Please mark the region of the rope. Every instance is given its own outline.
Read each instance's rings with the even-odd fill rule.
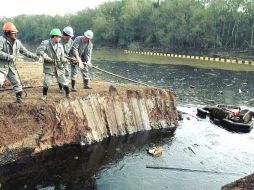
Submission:
[[[4,89],[0,89],[0,92],[6,91],[10,91],[14,89],[12,88],[2,88]],[[23,85],[22,89],[34,88],[36,87],[30,86],[24,87]]]
[[[84,64],[90,67],[105,73],[122,79],[135,83],[143,85],[148,87],[152,87],[155,88],[155,86],[151,85],[149,85],[145,83],[132,79],[116,74],[100,68],[97,66],[91,65],[93,64],[88,64],[84,62],[81,62]],[[76,59],[66,56],[64,57],[68,59],[68,60],[76,62]],[[30,88],[41,87],[39,86],[26,86],[28,87],[23,87],[23,89]],[[13,89],[0,89],[0,93],[2,91],[11,90]],[[20,76],[17,70],[18,75],[20,79],[21,85],[23,86]],[[176,93],[172,90],[170,88],[170,91],[176,95]],[[27,94],[25,90],[24,91],[27,97]],[[161,87],[164,88],[169,88],[167,87]],[[16,69],[16,66],[15,67]]]
[[[135,83],[144,85],[145,86],[149,86],[154,87],[151,85],[149,85],[145,83],[141,82],[131,79],[128,78],[114,73],[104,70],[96,66],[94,66],[92,65],[91,67],[100,71],[116,77],[130,81]]]
[[[126,80],[139,84],[146,86],[150,86],[152,87],[154,86],[150,85],[147,84],[136,80],[130,79],[126,77],[110,72],[100,68],[97,66],[91,65],[93,64],[88,64],[84,62],[81,62],[84,64],[95,69],[110,75]],[[76,59],[66,56],[64,57],[70,60],[75,62],[76,60]]]
[[[23,82],[22,81],[19,73],[14,62],[13,63],[14,67],[18,75],[20,82],[20,83],[22,87],[23,92],[24,90],[25,96],[26,97],[27,97],[27,93],[25,89],[23,87]]]
[[[157,87],[153,85],[149,85],[145,83],[132,79],[116,74],[100,68],[97,66],[91,65],[93,64],[88,64],[84,62],[82,62],[82,63],[95,69],[110,75],[123,79],[129,81],[139,84],[149,87],[157,88]],[[73,62],[77,62],[78,61],[74,58],[67,56],[65,56],[65,58]],[[158,87],[162,88],[166,88],[169,89],[176,97],[176,93],[171,89],[167,87],[161,86]]]
[[[27,89],[36,88],[43,87],[43,85],[37,85],[35,86],[23,86],[22,89]],[[0,92],[9,91],[13,90],[13,88],[3,88],[1,89],[0,87]],[[56,86],[59,84],[51,84],[51,86]]]
[[[128,81],[129,81],[139,84],[149,87],[157,88],[155,86],[146,84],[146,83],[141,82],[131,79],[128,78],[114,73],[110,72],[100,68],[98,66],[88,65],[90,66],[95,69],[96,69],[100,71],[116,77],[127,80]],[[168,88],[176,97],[176,93],[171,89],[170,88],[161,86],[161,88]]]

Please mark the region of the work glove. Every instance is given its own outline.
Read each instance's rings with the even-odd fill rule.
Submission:
[[[89,67],[93,67],[92,63],[90,62],[85,62],[85,64]]]
[[[63,63],[66,64],[70,61],[66,58],[63,58]]]
[[[71,64],[77,65],[78,63],[77,59],[73,58],[70,60]]]
[[[10,55],[9,60],[9,61],[14,62],[16,61],[16,57],[14,55]]]
[[[79,65],[79,67],[81,70],[84,69],[84,64],[82,63],[77,64]]]
[[[40,57],[39,56],[35,56],[34,59],[36,61],[40,61]]]
[[[79,65],[80,64],[82,63],[83,65],[83,63],[80,57],[78,55],[76,59]]]
[[[39,60],[38,61],[42,63],[43,61],[43,57],[39,56]]]
[[[84,69],[84,65],[80,57],[78,55],[77,60],[78,64],[80,69]]]
[[[47,56],[43,56],[44,61],[46,61],[48,63],[54,63],[54,60],[51,58]]]

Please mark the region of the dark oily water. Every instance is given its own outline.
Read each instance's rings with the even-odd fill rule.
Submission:
[[[169,88],[175,91],[178,97],[178,105],[195,104],[206,104],[208,100],[212,99],[219,103],[239,105],[252,106],[254,105],[254,85],[253,80],[254,72],[249,72],[229,71],[214,69],[204,69],[187,66],[166,65],[154,64],[145,64],[125,62],[110,62],[101,60],[97,60],[96,63],[99,67],[117,74],[145,83],[149,85],[158,86]],[[93,76],[113,82],[121,82],[126,83],[127,81],[102,73],[96,70],[93,70]]]
[[[197,107],[205,105],[211,99],[218,103],[238,105],[253,110],[253,93],[254,89],[252,79],[254,72],[238,72],[208,69],[202,69],[184,66],[180,66],[118,62],[109,62],[97,59],[96,65],[103,69],[152,85],[173,89],[177,93],[178,110],[184,111],[183,120],[179,122],[179,126],[173,133],[169,131],[155,131],[108,139],[92,146],[70,146],[51,150],[30,158],[0,168],[0,177],[1,189],[62,189],[92,189],[111,190],[128,189],[139,190],[154,189],[201,190],[220,189],[221,186],[253,172],[254,172],[254,131],[244,134],[230,132],[213,124],[207,119],[202,120],[195,117]],[[161,157],[153,157],[147,154],[147,149],[153,145],[163,145],[163,152]],[[115,82],[127,82],[125,81],[93,70],[93,77]],[[151,169],[146,166],[161,167],[165,169]]]
[[[166,142],[163,146],[164,151],[161,157],[152,157],[143,150],[131,155],[127,155],[122,159],[114,163],[110,168],[106,168],[100,171],[96,176],[98,189],[159,189],[196,190],[211,190],[220,189],[221,186],[253,172],[254,158],[254,149],[252,145],[254,141],[254,135],[253,131],[248,134],[242,134],[232,133],[214,125],[209,120],[199,121],[192,116],[189,120],[185,117],[175,132],[172,142]],[[180,108],[188,113],[195,114],[195,108]],[[151,166],[171,168],[176,169],[154,169],[146,168],[146,166]]]
[[[25,189],[45,189],[49,190],[54,189],[71,189],[75,190],[92,189],[97,189],[95,174],[99,171],[108,168],[110,168],[119,162],[124,157],[129,155],[130,156],[139,152],[146,152],[146,148],[150,148],[148,145],[171,143],[174,135],[174,130],[166,130],[156,130],[149,132],[136,133],[135,135],[129,135],[118,137],[114,137],[106,139],[102,142],[87,146],[71,145],[46,151],[35,156],[0,167],[0,175],[1,189],[8,189],[12,190]]]
[[[213,124],[207,119],[203,120],[195,118],[196,108],[207,104],[208,100],[213,100],[217,103],[229,104],[236,105],[253,110],[254,99],[253,98],[254,88],[252,80],[254,75],[254,72],[241,72],[210,69],[203,69],[185,66],[131,63],[123,62],[112,63],[101,60],[96,62],[100,67],[123,76],[153,85],[172,89],[177,95],[178,109],[187,113],[177,129],[172,143],[163,145],[164,151],[163,156],[158,158],[151,157],[143,152],[126,157],[109,169],[104,169],[97,174],[97,181],[98,189],[140,189],[212,189],[220,189],[221,186],[253,172],[254,156],[254,148],[251,146],[254,140],[253,132],[245,134],[232,133]],[[95,76],[109,80],[109,76],[96,71]],[[171,168],[158,170],[150,169],[146,168],[147,165],[152,166]],[[117,82],[127,82],[118,78],[110,77],[110,81]],[[173,170],[175,168],[180,170]]]

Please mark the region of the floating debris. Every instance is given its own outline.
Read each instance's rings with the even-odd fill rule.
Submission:
[[[178,119],[179,121],[183,120],[182,112],[180,111],[178,111]]]
[[[158,166],[152,166],[146,165],[146,168],[157,169],[162,169],[173,170],[177,171],[190,172],[196,172],[205,173],[220,174],[235,175],[240,176],[238,175],[242,175],[241,173],[229,172],[222,171],[206,170],[197,169],[181,168],[172,167]]]
[[[207,102],[211,103],[215,103],[215,100],[207,100]]]
[[[156,146],[158,147],[154,147],[148,150],[148,153],[154,156],[161,156],[163,151],[163,150],[162,146]]]
[[[196,154],[192,148],[190,147],[187,148],[194,154]]]
[[[214,76],[219,76],[215,73],[207,73],[207,75]]]
[[[192,117],[198,120],[199,121],[201,121],[201,119],[193,115],[183,111],[179,110],[178,109],[178,113],[181,113],[181,116],[183,120],[182,114],[186,114],[186,115],[190,116],[190,117],[187,117],[187,120],[190,120],[190,118],[191,117]]]

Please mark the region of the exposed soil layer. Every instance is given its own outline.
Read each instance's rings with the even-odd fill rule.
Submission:
[[[129,134],[141,131],[154,129],[175,127],[177,123],[176,99],[174,93],[165,89],[159,89],[131,84],[113,84],[108,82],[95,80],[91,82],[93,89],[82,89],[81,77],[77,80],[77,92],[71,93],[72,99],[66,99],[64,94],[59,92],[58,85],[55,83],[50,87],[48,97],[46,102],[39,99],[42,95],[42,66],[38,64],[20,62],[17,66],[21,76],[24,86],[30,87],[26,89],[27,96],[22,104],[15,103],[15,95],[13,91],[9,90],[11,87],[8,83],[1,89],[0,96],[0,165],[46,149],[56,146],[73,143],[80,143],[89,144],[100,141],[108,137]]]
[[[222,187],[222,190],[250,190],[254,189],[254,174],[250,174],[252,175],[249,175],[245,177],[235,181],[236,182],[233,182]]]

